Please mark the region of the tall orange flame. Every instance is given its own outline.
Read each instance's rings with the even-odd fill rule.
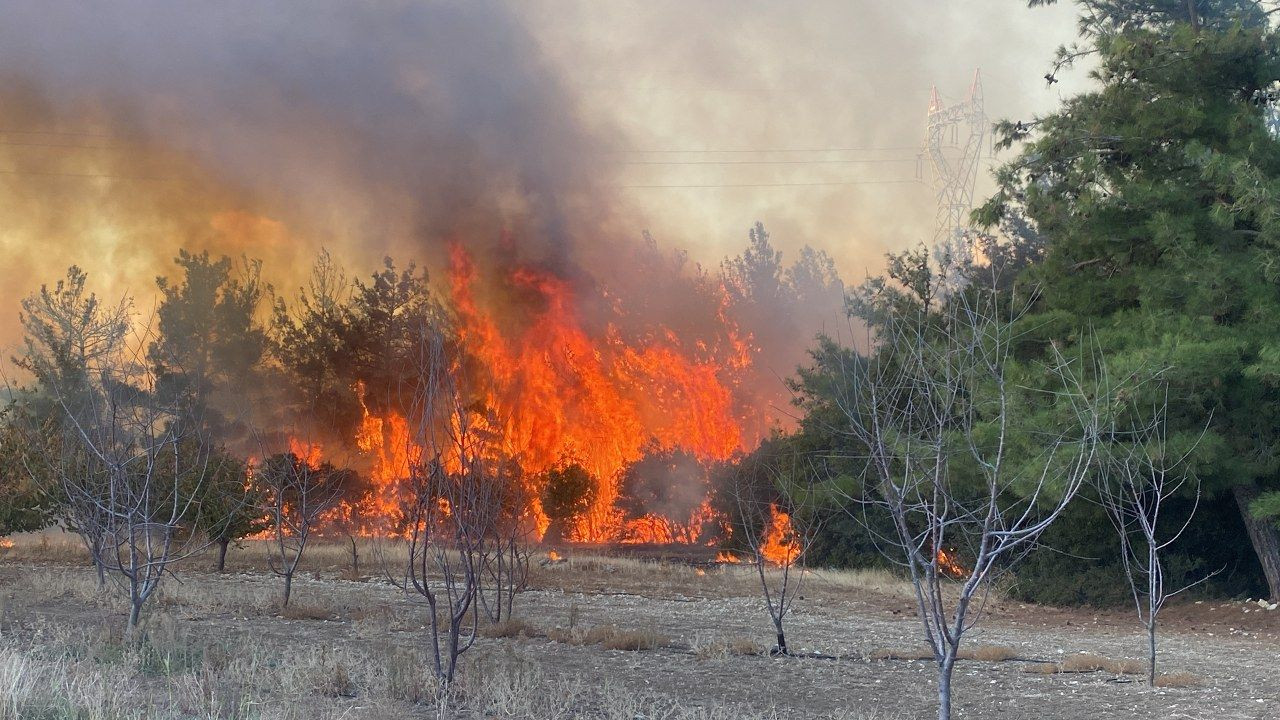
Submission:
[[[362,385],[357,387],[357,394],[361,404],[362,418],[355,439],[357,447],[371,458],[370,480],[372,485],[372,494],[364,511],[380,519],[383,524],[392,527],[398,526],[403,519],[403,509],[399,500],[400,484],[409,476],[412,446],[410,442],[408,424],[404,417],[393,411],[388,411],[382,416],[371,414],[365,400],[365,390]]]
[[[770,504],[770,520],[761,543],[759,550],[762,556],[769,562],[775,565],[784,566],[795,563],[801,555],[803,548],[795,532],[789,514],[778,508],[776,504]]]
[[[530,297],[517,328],[503,328],[493,308],[483,306],[475,292],[477,270],[468,252],[456,244],[451,251],[450,277],[461,342],[478,358],[486,374],[485,399],[501,420],[508,454],[518,458],[528,474],[540,473],[566,457],[576,458],[595,478],[597,485],[592,506],[571,533],[573,541],[599,542],[618,538],[624,528],[617,506],[619,471],[640,457],[651,439],[662,449],[682,448],[705,460],[724,459],[742,447],[744,439],[726,378],[735,368],[704,353],[690,353],[672,331],[660,327],[647,338],[626,342],[616,324],[607,323],[600,337],[590,336],[578,311],[575,291],[568,281],[532,267],[516,267],[503,280],[509,290]],[[545,517],[540,506],[533,509],[535,515]],[[734,358],[739,365],[750,358]]]

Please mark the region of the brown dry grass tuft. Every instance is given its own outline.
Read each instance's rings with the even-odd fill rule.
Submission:
[[[1024,668],[1024,672],[1038,674],[1085,673],[1103,671],[1117,675],[1140,675],[1146,672],[1147,665],[1144,660],[1130,659],[1115,660],[1091,653],[1083,653],[1068,657],[1060,663],[1040,663],[1030,665]]]
[[[651,631],[620,631],[603,641],[602,645],[605,649],[631,651],[652,650],[669,643],[667,638]]]
[[[1070,673],[1084,673],[1105,670],[1114,662],[1104,657],[1090,653],[1081,653],[1064,659],[1060,666],[1059,672]]]
[[[1006,646],[990,645],[979,645],[963,651],[958,655],[962,659],[986,662],[1004,662],[1015,658],[1019,656],[1018,652],[1012,648]]]
[[[1177,672],[1173,673],[1158,673],[1153,686],[1163,688],[1184,688],[1198,686],[1202,682],[1200,678],[1190,673],[1184,672]]]
[[[523,620],[509,618],[499,622],[486,625],[481,628],[481,636],[492,638],[505,638],[534,637],[539,634],[533,625]]]
[[[728,649],[731,655],[746,656],[763,655],[766,651],[763,645],[751,638],[735,638],[728,641]]]
[[[1140,675],[1145,674],[1148,670],[1148,666],[1147,661],[1136,659],[1122,659],[1115,661],[1111,661],[1106,669],[1110,672],[1119,675]]]
[[[576,645],[598,644],[606,649],[631,651],[650,650],[670,644],[670,639],[652,631],[622,630],[612,625],[602,625],[585,630],[574,628],[553,628],[546,633],[546,637],[554,642]]]

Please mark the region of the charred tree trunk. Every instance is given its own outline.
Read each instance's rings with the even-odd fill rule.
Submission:
[[[284,589],[283,594],[282,607],[287,607],[290,601],[293,575],[293,571],[291,570],[284,575]]]
[[[1253,547],[1263,569],[1272,601],[1280,600],[1280,531],[1271,521],[1255,518],[1248,505],[1259,495],[1257,488],[1252,484],[1244,485],[1235,485],[1232,490]]]
[[[354,535],[349,535],[350,547],[351,547],[352,569],[353,578],[359,578],[359,556],[356,541]]]
[[[218,573],[224,572],[225,568],[225,561],[230,541],[229,537],[218,540],[219,552],[216,569]]]

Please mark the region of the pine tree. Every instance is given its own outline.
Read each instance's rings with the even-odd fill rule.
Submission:
[[[987,226],[1015,212],[1024,214],[1047,243],[1045,259],[1028,273],[1036,312],[1026,319],[1022,356],[1034,358],[1051,344],[1070,345],[1089,333],[1107,350],[1110,371],[1125,377],[1162,374],[1171,387],[1170,432],[1195,433],[1208,428],[1196,451],[1195,468],[1205,492],[1233,494],[1274,597],[1280,597],[1280,532],[1256,513],[1280,487],[1280,230],[1280,146],[1268,125],[1280,87],[1280,45],[1260,3],[1244,0],[1081,0],[1081,44],[1060,50],[1050,80],[1071,61],[1090,55],[1096,88],[1068,99],[1058,111],[1029,123],[1001,123],[1002,145],[1026,141],[1017,157],[998,171],[999,191],[976,215]]]

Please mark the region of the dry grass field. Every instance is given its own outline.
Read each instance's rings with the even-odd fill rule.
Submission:
[[[112,588],[101,592],[81,549],[59,538],[32,538],[0,553],[0,719],[235,718],[600,718],[608,720],[782,718],[915,719],[933,715],[932,666],[922,658],[908,587],[885,572],[809,572],[789,626],[789,642],[808,657],[770,657],[771,628],[751,572],[741,567],[700,567],[567,551],[558,563],[536,555],[528,590],[518,598],[516,620],[483,626],[445,708],[438,707],[426,655],[425,605],[379,577],[378,554],[393,562],[399,549],[383,543],[361,543],[361,574],[352,573],[349,545],[316,545],[288,609],[278,607],[279,580],[265,570],[265,548],[252,544],[232,551],[226,574],[211,573],[212,555],[187,560],[151,605],[142,640],[124,642],[125,604]],[[1171,608],[1162,646],[1164,674],[1155,689],[1142,682],[1142,637],[1129,615],[1031,607],[997,599],[969,641],[955,683],[962,718],[1201,718],[1255,720],[1280,717],[1280,692],[1272,681],[1279,613],[1239,603],[1200,603]]]

